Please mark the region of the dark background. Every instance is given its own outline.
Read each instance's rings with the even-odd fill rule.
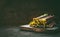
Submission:
[[[58,0],[0,0],[0,37],[60,37],[60,1]],[[56,18],[56,20],[58,27],[59,31],[58,29],[56,33],[54,29],[54,33],[51,32],[50,34],[50,32],[46,33],[48,32],[44,33],[37,33],[31,32],[21,31],[19,27],[20,25],[24,25],[29,23],[32,19],[32,18],[42,15],[40,14],[45,14],[43,13],[54,14]],[[59,24],[58,25],[58,23],[59,23]],[[16,26],[17,26],[17,27],[16,28]]]
[[[57,18],[57,20],[60,20],[60,1],[58,0],[0,0],[0,26],[17,26],[25,24],[27,24],[31,21],[33,17],[35,17],[39,16],[44,13],[54,14]]]

